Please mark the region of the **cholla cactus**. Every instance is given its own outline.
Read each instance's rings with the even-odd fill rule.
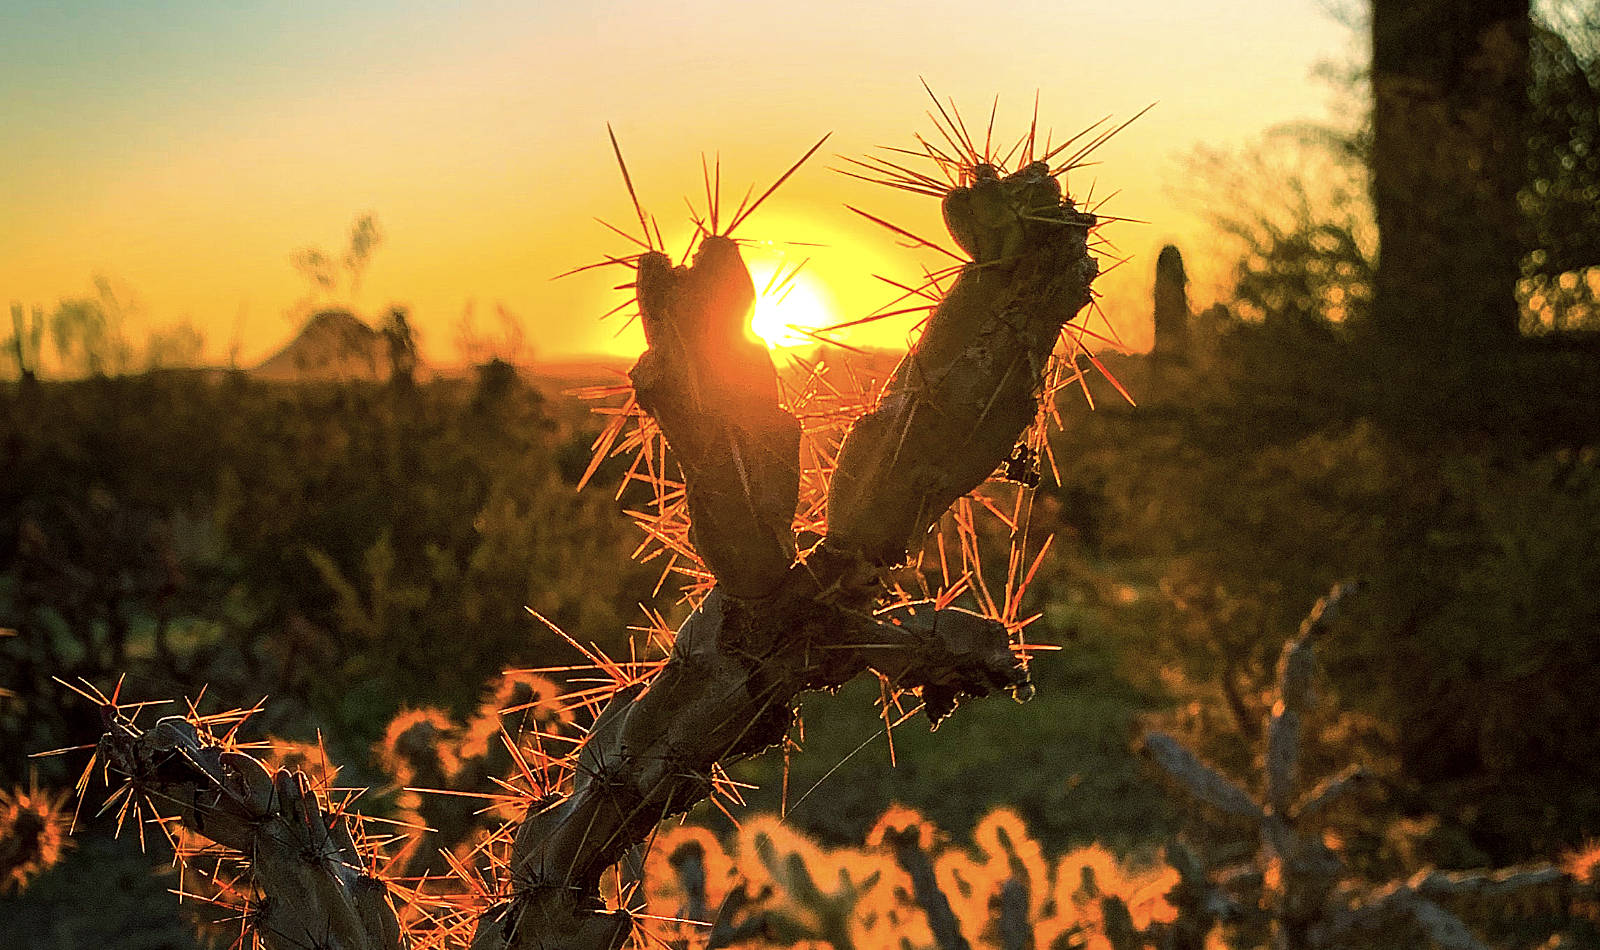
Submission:
[[[561,700],[561,688],[547,677],[530,671],[511,669],[491,682],[477,711],[464,723],[458,723],[441,710],[430,708],[403,711],[393,719],[373,751],[378,764],[393,779],[401,824],[417,830],[402,862],[410,873],[448,871],[451,859],[464,860],[496,822],[517,819],[525,813],[525,796],[507,791],[503,780],[517,768],[534,768],[515,751],[525,737],[536,742],[570,737],[574,714]],[[541,788],[551,780],[541,773],[533,783]]]
[[[1279,950],[1327,950],[1394,945],[1414,946],[1422,939],[1449,950],[1486,950],[1487,946],[1456,912],[1530,899],[1567,908],[1576,900],[1593,901],[1594,887],[1571,870],[1550,865],[1471,872],[1422,871],[1408,880],[1374,888],[1352,880],[1351,872],[1323,832],[1332,805],[1363,782],[1363,770],[1354,766],[1307,790],[1299,773],[1303,718],[1314,706],[1315,644],[1328,630],[1350,588],[1340,584],[1315,605],[1295,638],[1284,647],[1277,669],[1277,699],[1267,724],[1263,793],[1260,801],[1167,735],[1155,731],[1145,736],[1145,747],[1156,764],[1195,800],[1228,817],[1252,822],[1259,831],[1258,873],[1236,868],[1213,877],[1210,886],[1193,888],[1200,903],[1218,908],[1217,916],[1244,916],[1255,910],[1254,901],[1233,899],[1231,883],[1246,882],[1263,892],[1274,945]]]
[[[481,759],[492,759],[505,751],[501,742],[501,735],[521,736],[528,729],[555,734],[575,725],[573,710],[560,700],[563,690],[560,684],[539,672],[527,670],[509,670],[500,675],[486,693],[473,717],[464,725],[459,756],[465,762]],[[499,774],[504,770],[490,766],[487,774]],[[511,723],[509,731],[505,723],[508,719]]]
[[[755,206],[745,207],[722,229],[713,193],[692,266],[676,266],[656,245],[640,209],[643,252],[628,260],[649,348],[631,373],[636,404],[652,418],[681,469],[691,545],[715,583],[676,635],[669,657],[647,680],[621,681],[579,753],[571,794],[530,815],[515,836],[508,899],[485,918],[474,940],[476,948],[616,946],[632,931],[627,915],[603,912],[597,900],[600,875],[657,824],[712,793],[716,764],[781,744],[793,720],[792,700],[804,690],[836,687],[870,667],[899,689],[919,691],[928,716],[937,723],[964,697],[1028,686],[1005,623],[933,602],[897,604],[879,572],[898,564],[951,504],[991,476],[1037,419],[1061,328],[1087,304],[1096,266],[1086,244],[1096,219],[1063,198],[1048,158],[1036,157],[1030,136],[1021,169],[1009,174],[976,148],[945,158],[956,181],[944,186],[927,177],[919,187],[941,197],[954,238],[972,254],[930,315],[925,331],[868,413],[855,420],[842,442],[827,494],[825,537],[809,550],[798,552],[794,526],[799,500],[801,422],[783,406],[771,358],[746,335],[755,290],[731,233]]]
[[[953,503],[965,516],[962,538],[975,537],[965,496],[1001,469],[1023,475],[1042,450],[1047,399],[1072,373],[1056,355],[1065,328],[1088,303],[1097,265],[1088,247],[1097,219],[1063,195],[1059,177],[1109,132],[1074,151],[1038,147],[1037,124],[1004,157],[947,116],[951,153],[928,147],[933,176],[880,162],[874,170],[891,184],[940,198],[954,240],[970,257],[938,278],[923,334],[866,411],[835,413],[832,424],[846,429],[829,478],[804,474],[799,398],[786,398],[767,351],[747,337],[754,288],[733,232],[766,197],[741,206],[724,228],[708,174],[706,209],[690,264],[674,265],[639,208],[642,253],[608,262],[627,266],[649,347],[632,370],[630,416],[649,437],[635,443],[658,501],[651,537],[698,568],[693,612],[675,633],[658,624],[665,659],[623,663],[590,654],[604,682],[568,699],[594,711],[593,724],[571,754],[512,746],[523,817],[456,860],[461,900],[432,915],[434,943],[469,940],[474,950],[615,950],[635,932],[625,890],[606,874],[669,816],[682,813],[726,784],[721,765],[784,742],[801,692],[834,688],[871,669],[896,696],[914,692],[935,724],[964,699],[1002,690],[1028,694],[1027,647],[1013,640],[1030,568],[1014,553],[1003,598],[993,598],[979,575],[983,615],[952,606],[964,582],[945,569],[945,589],[913,601],[892,576]],[[273,950],[291,946],[391,947],[403,942],[375,857],[360,846],[345,810],[286,770],[273,774],[194,717],[162,720],[146,733],[110,704],[100,756],[130,781],[126,801],[154,794],[192,829],[251,859],[252,881],[268,898],[255,909],[262,938]],[[464,769],[455,725],[426,715],[396,727],[393,767],[448,779]],[[845,940],[844,908],[868,879],[854,875],[835,893],[781,852],[772,837],[766,866],[790,891],[810,894],[825,934]],[[609,428],[595,459],[612,449],[620,428]],[[797,526],[821,537],[803,548]],[[827,487],[802,503],[800,486]]]
[[[143,836],[146,807],[159,807],[177,817],[184,828],[226,849],[219,859],[241,865],[229,881],[219,868],[212,873],[233,905],[249,921],[259,939],[270,949],[313,946],[373,950],[399,950],[406,945],[390,891],[380,872],[381,852],[366,838],[359,818],[330,797],[334,790],[310,785],[304,772],[270,771],[235,742],[236,729],[251,711],[203,717],[196,713],[160,719],[146,731],[112,699],[97,695],[108,727],[96,750],[96,761],[127,779],[106,805],[120,804],[118,827],[130,814]],[[161,822],[181,860],[187,863],[200,856],[195,846]],[[92,760],[84,776],[85,785],[97,762]]]
[[[71,842],[66,836],[69,819],[65,806],[71,792],[53,794],[41,790],[35,781],[27,787],[18,787],[8,791],[0,790],[0,895],[18,892],[25,888],[33,877],[55,864]]]
[[[1151,934],[1164,933],[1178,912],[1165,896],[1178,880],[1178,871],[1161,865],[1139,869],[1098,847],[1077,848],[1051,861],[1014,812],[1001,808],[983,818],[973,832],[974,848],[955,846],[915,810],[893,805],[877,822],[862,847],[824,848],[769,815],[745,823],[727,848],[705,829],[682,827],[663,834],[644,873],[648,913],[669,923],[653,935],[675,946],[707,943],[713,948],[756,939],[771,947],[805,947],[824,942],[838,950],[889,950],[907,947],[935,947],[939,950],[1012,950],[1018,948],[1116,950],[1174,945],[1151,940]]]
[[[1173,911],[1165,895],[1178,880],[1173,869],[1158,865],[1139,870],[1098,845],[1077,848],[1049,861],[1017,813],[1002,807],[984,818],[973,832],[975,851],[948,849],[934,863],[942,892],[948,895],[963,932],[975,946],[995,950],[1038,950],[1082,946],[1097,950],[1143,946],[1144,929],[1170,921]]]

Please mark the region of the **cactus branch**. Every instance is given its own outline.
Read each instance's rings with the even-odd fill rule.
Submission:
[[[130,779],[131,791],[170,807],[185,827],[250,858],[255,887],[266,896],[251,919],[267,950],[292,950],[311,946],[358,950],[400,950],[406,945],[384,881],[369,872],[345,814],[327,811],[302,774],[280,769],[274,775],[254,757],[231,749],[181,717],[165,717],[143,731],[112,705],[106,707],[106,729],[96,753],[110,768]]]
[[[747,336],[748,317],[756,296],[753,284],[732,238],[706,237],[692,266],[674,268],[665,253],[647,252],[638,261],[637,298],[649,347],[630,373],[639,404],[655,418],[685,471],[693,543],[726,593],[755,599],[773,593],[795,560],[795,544],[791,524],[798,501],[800,424],[779,406],[777,379],[767,349]]]
[[[1259,820],[1264,816],[1261,807],[1242,789],[1229,779],[1202,761],[1173,737],[1158,731],[1146,733],[1143,742],[1143,749],[1161,769],[1182,787],[1185,792],[1199,801],[1233,817]]]
[[[955,501],[992,475],[1037,415],[1044,371],[1064,324],[1086,306],[1098,266],[1085,245],[1095,217],[1078,211],[1040,161],[1000,180],[992,166],[978,165],[972,186],[951,189],[944,199],[945,216],[958,243],[975,254],[934,309],[920,341],[900,363],[873,410],[856,422],[842,445],[828,500],[829,543],[853,549],[874,564],[894,564]]]

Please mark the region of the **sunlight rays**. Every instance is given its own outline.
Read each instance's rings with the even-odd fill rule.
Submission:
[[[763,245],[754,245],[748,257],[752,277],[759,289],[753,313],[751,331],[771,349],[817,346],[816,330],[837,321],[837,308],[828,289],[815,275],[804,269],[807,262],[785,263],[782,253],[770,264],[757,251]]]

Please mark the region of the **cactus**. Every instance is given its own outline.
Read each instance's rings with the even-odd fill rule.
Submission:
[[[64,806],[71,793],[52,794],[42,791],[35,780],[26,788],[18,787],[8,791],[0,790],[0,895],[23,890],[33,877],[54,865],[71,842],[66,836],[68,821]]]
[[[1153,354],[1159,357],[1180,359],[1187,355],[1189,330],[1188,323],[1190,317],[1187,296],[1187,278],[1181,253],[1175,245],[1167,244],[1161,250],[1157,259],[1153,294],[1154,304],[1154,337]]]
[[[394,780],[401,823],[420,830],[400,858],[408,873],[448,871],[451,857],[465,861],[483,828],[482,814],[487,812],[506,820],[519,814],[511,796],[494,782],[513,771],[514,736],[556,736],[573,722],[572,714],[559,701],[560,688],[543,675],[511,669],[492,682],[475,714],[460,724],[438,709],[406,710],[392,720],[374,751],[378,763]],[[548,774],[534,775],[535,783],[549,782]],[[513,719],[517,728],[505,729],[505,718]],[[534,766],[525,759],[518,766],[530,769]]]
[[[1299,773],[1302,745],[1302,721],[1314,705],[1315,644],[1327,633],[1352,585],[1336,585],[1311,611],[1296,636],[1284,646],[1277,669],[1276,700],[1267,723],[1262,796],[1259,801],[1165,733],[1150,732],[1143,743],[1153,762],[1193,799],[1226,816],[1251,822],[1258,832],[1257,874],[1245,868],[1214,875],[1203,885],[1192,860],[1185,861],[1184,887],[1173,895],[1190,920],[1204,921],[1248,914],[1256,902],[1230,896],[1238,882],[1263,891],[1274,950],[1329,950],[1347,947],[1371,947],[1398,940],[1410,946],[1423,939],[1450,950],[1485,950],[1486,945],[1453,909],[1509,904],[1530,899],[1564,908],[1594,900],[1595,886],[1573,870],[1552,865],[1470,872],[1424,871],[1407,880],[1370,888],[1351,881],[1351,871],[1322,833],[1332,805],[1363,783],[1364,772],[1353,766],[1307,790]]]
[[[953,235],[979,258],[964,267],[871,412],[854,422],[840,449],[827,501],[828,531],[821,542],[797,557],[793,526],[798,500],[800,422],[782,406],[770,356],[744,335],[755,291],[731,232],[752,207],[720,231],[714,211],[691,266],[676,266],[653,246],[633,260],[637,300],[649,347],[631,373],[636,401],[658,425],[683,472],[693,547],[717,582],[677,634],[670,656],[649,681],[620,685],[579,754],[573,792],[528,818],[517,833],[511,858],[512,896],[484,917],[473,943],[476,948],[617,946],[632,930],[625,914],[603,914],[597,900],[600,875],[657,824],[710,794],[715,764],[780,744],[793,720],[792,700],[804,690],[835,687],[871,667],[899,688],[920,690],[928,717],[937,723],[964,697],[1028,686],[1002,622],[933,603],[885,607],[879,570],[905,561],[908,549],[950,505],[991,475],[1038,416],[1043,377],[1062,325],[1085,305],[1095,269],[1085,238],[1096,220],[1065,201],[1047,163],[1038,161],[1007,177],[974,153],[963,167],[964,181],[942,194]]]
[[[645,252],[625,259],[649,347],[630,373],[636,416],[657,430],[683,478],[672,486],[656,472],[657,501],[680,490],[686,535],[665,540],[705,567],[695,608],[676,632],[658,631],[670,650],[663,661],[623,664],[590,655],[610,683],[575,699],[598,710],[579,749],[565,758],[515,749],[526,816],[455,862],[466,892],[455,910],[432,917],[447,943],[470,935],[472,950],[614,950],[635,932],[624,903],[625,875],[604,876],[658,827],[712,794],[724,764],[784,742],[803,691],[835,688],[870,669],[897,693],[917,691],[934,725],[965,699],[1005,689],[1023,697],[1030,691],[1025,649],[1011,641],[1025,578],[1014,564],[1003,609],[984,591],[990,616],[950,606],[955,594],[913,602],[890,576],[948,509],[1018,455],[1019,441],[1042,441],[1042,401],[1064,375],[1054,356],[1063,327],[1087,305],[1097,266],[1087,244],[1097,220],[1064,197],[1057,179],[1087,148],[1052,166],[1064,147],[1036,156],[1033,131],[1009,153],[1022,155],[1014,172],[954,124],[945,130],[957,154],[930,153],[951,182],[920,175],[918,189],[941,198],[952,237],[969,254],[872,408],[849,424],[829,483],[820,541],[797,544],[802,425],[781,396],[772,360],[746,333],[755,290],[732,232],[766,197],[746,205],[722,228],[714,195],[690,264],[676,265],[659,248],[639,210]],[[293,946],[398,947],[405,942],[376,854],[359,833],[359,819],[297,772],[271,772],[198,715],[162,719],[146,732],[114,701],[99,697],[108,727],[96,756],[127,781],[121,801],[173,810],[184,826],[249,859],[247,874],[263,895],[251,917],[270,950]],[[772,850],[768,872],[808,903],[825,938],[846,941],[846,910],[872,879],[841,876],[841,892],[824,891],[794,859]],[[396,726],[394,769],[420,776],[419,764],[442,780],[462,771],[454,725],[424,717]],[[1042,886],[1015,880],[1001,911],[1009,944],[1025,945]],[[347,619],[354,628],[382,629],[386,571],[383,557],[369,556],[374,589],[370,605],[346,582]],[[426,742],[402,755],[422,728]]]
[[[818,881],[809,862],[806,850],[781,847],[780,840],[769,830],[757,830],[750,838],[754,854],[778,889],[787,896],[788,913],[768,910],[765,930],[778,943],[791,943],[803,938],[823,940],[837,950],[856,950],[857,942],[853,939],[855,911],[863,893],[879,884],[881,871],[870,871],[858,882],[848,866],[839,866],[831,887],[824,881]]]
[[[21,303],[13,302],[10,308],[13,327],[13,336],[9,341],[22,383],[29,386],[36,380],[39,368],[44,330],[46,325],[45,315],[42,307],[36,306],[27,312]]]
[[[233,730],[218,738],[209,727],[216,722],[232,726],[241,716],[208,719],[173,716],[160,719],[148,730],[142,729],[112,700],[99,695],[107,726],[96,751],[96,759],[127,780],[106,806],[121,802],[119,825],[131,812],[142,836],[145,804],[160,803],[175,813],[185,828],[248,860],[247,876],[266,898],[248,907],[249,921],[269,949],[312,946],[337,947],[353,950],[399,950],[406,945],[389,887],[377,872],[377,854],[366,842],[358,818],[328,801],[327,790],[311,787],[303,773],[280,769],[274,774],[233,742]],[[186,857],[186,845],[169,829],[180,857]]]
[[[1069,947],[1187,949],[1187,945],[1163,941],[1179,911],[1166,899],[1180,872],[1164,866],[1137,872],[1102,848],[1077,849],[1049,862],[1015,813],[1000,808],[982,819],[973,833],[974,849],[954,846],[915,810],[896,805],[887,810],[868,834],[864,847],[825,849],[768,815],[748,820],[727,847],[706,829],[683,826],[661,834],[646,865],[644,889],[648,914],[667,923],[650,935],[675,947],[706,942],[713,948],[757,937],[771,947],[808,947],[820,941],[866,950],[905,947],[1000,949],[1025,945],[1058,950]],[[713,921],[689,910],[721,906]]]
[[[911,879],[912,898],[925,914],[938,950],[970,950],[971,946],[962,932],[961,925],[952,908],[948,897],[940,887],[929,851],[933,838],[931,825],[910,809],[893,808],[882,817],[869,836],[868,844],[886,847],[893,853],[896,865]]]

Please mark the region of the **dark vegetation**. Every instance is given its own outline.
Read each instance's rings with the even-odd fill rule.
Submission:
[[[476,704],[482,683],[509,665],[535,665],[556,651],[554,634],[529,620],[528,605],[583,640],[621,649],[638,603],[650,600],[656,574],[627,558],[636,542],[618,503],[601,492],[575,493],[594,431],[581,405],[526,383],[505,364],[490,364],[473,379],[443,380],[414,388],[358,383],[263,384],[242,373],[173,372],[7,388],[0,396],[5,417],[3,622],[21,635],[4,641],[9,697],[0,740],[7,748],[36,750],[66,743],[98,714],[69,699],[55,679],[105,681],[125,671],[141,694],[191,693],[204,683],[224,701],[251,704],[263,693],[274,694],[271,716],[286,735],[309,739],[314,721],[335,747],[365,751],[399,707],[425,703],[461,710]],[[27,769],[52,767],[7,756],[6,779],[22,780]]]

